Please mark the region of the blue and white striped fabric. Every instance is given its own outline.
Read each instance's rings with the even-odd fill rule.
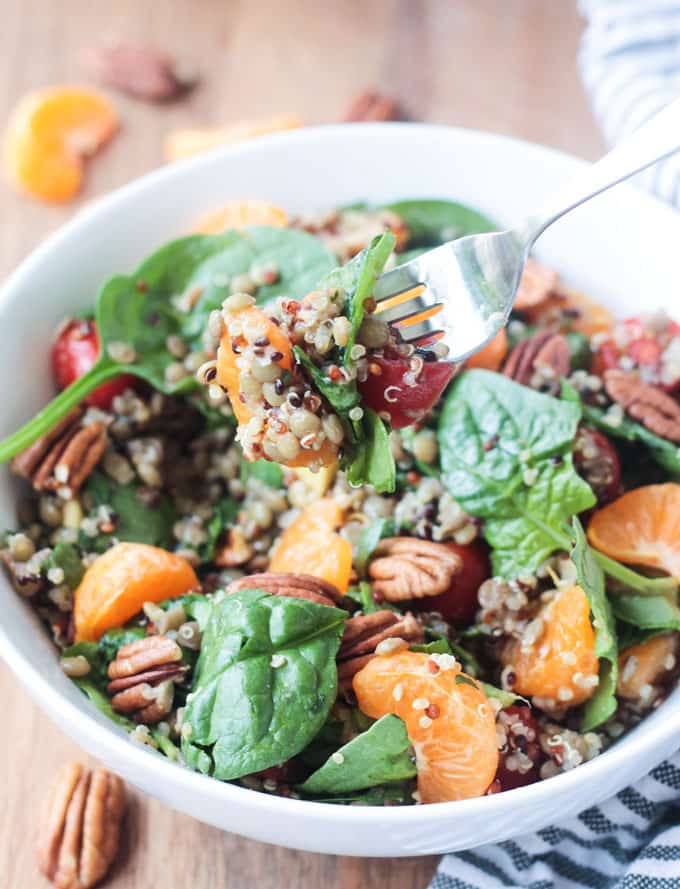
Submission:
[[[581,49],[580,62],[583,79],[591,100],[594,113],[601,126],[608,145],[613,146],[680,95],[680,0],[580,0],[580,8],[588,22]],[[661,198],[680,207],[680,155],[676,155],[639,175],[636,180]]]
[[[634,787],[564,823],[514,840],[444,856],[429,889],[634,889],[680,889],[680,754],[660,765]],[[580,0],[580,8],[588,23],[580,54],[581,71],[596,116],[611,147],[680,94],[680,0]],[[680,208],[680,154],[635,177],[637,182]]]

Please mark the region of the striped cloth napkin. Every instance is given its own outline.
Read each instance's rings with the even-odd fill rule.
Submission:
[[[444,856],[428,889],[623,889],[680,889],[680,753],[659,765],[648,776],[598,807],[591,807],[567,822],[509,841]],[[580,8],[588,22],[580,53],[581,72],[597,118],[609,145],[614,145],[680,94],[680,0],[580,0]],[[680,154],[637,176],[635,181],[668,202],[680,207]]]

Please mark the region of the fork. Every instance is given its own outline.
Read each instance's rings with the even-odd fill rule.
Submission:
[[[447,361],[456,363],[479,351],[507,323],[530,248],[546,228],[571,210],[607,189],[680,150],[680,99],[677,99],[639,128],[626,140],[565,185],[544,208],[528,216],[515,227],[501,232],[467,236],[441,245],[382,275],[376,283],[373,293],[380,319],[398,325],[402,340],[425,348],[437,341],[448,347]],[[416,294],[388,305],[387,301],[414,289]]]

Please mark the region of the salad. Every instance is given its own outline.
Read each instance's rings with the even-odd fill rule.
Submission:
[[[201,223],[199,232],[161,247],[134,272],[105,282],[89,314],[65,320],[55,335],[50,362],[59,394],[38,415],[0,444],[0,459],[24,480],[14,527],[0,536],[0,557],[18,594],[29,601],[51,632],[64,671],[99,710],[141,742],[185,767],[262,792],[338,804],[407,805],[473,798],[544,780],[594,758],[665,699],[678,680],[680,514],[680,326],[659,313],[618,321],[603,307],[566,287],[553,271],[529,260],[509,327],[455,373],[439,344],[417,349],[382,321],[371,290],[382,271],[453,237],[494,229],[494,223],[472,209],[444,200],[408,200],[381,207],[362,205],[298,217],[258,201],[228,206]]]

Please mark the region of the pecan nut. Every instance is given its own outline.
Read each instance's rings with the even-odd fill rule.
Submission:
[[[41,872],[59,889],[90,889],[106,875],[118,854],[121,826],[125,805],[125,785],[119,777],[101,768],[91,771],[76,763],[70,763],[60,769],[53,784],[41,820],[38,853],[38,861]]]
[[[334,606],[341,603],[342,597],[338,589],[332,584],[320,578],[304,574],[266,572],[259,574],[254,574],[233,580],[226,588],[226,592],[230,594],[246,589],[259,589],[275,596],[285,596],[304,599],[328,606]]]
[[[79,54],[79,62],[88,73],[105,85],[114,87],[133,96],[151,101],[160,101],[172,99],[191,88],[197,83],[197,76],[192,72],[182,70],[172,56],[147,47],[118,44],[85,47]]]
[[[394,98],[383,95],[375,91],[366,91],[356,96],[340,119],[344,122],[371,122],[402,121],[406,119],[398,101]]]
[[[646,428],[665,439],[680,445],[680,405],[669,395],[660,388],[642,381],[636,374],[617,369],[609,369],[603,375],[605,392],[631,416],[642,423]]]
[[[568,375],[570,370],[570,353],[568,341],[564,335],[544,331],[520,342],[512,349],[503,368],[503,374],[516,382],[539,389],[557,388],[560,378]]]
[[[107,434],[105,425],[99,421],[82,426],[83,410],[79,408],[71,412],[51,429],[13,459],[11,465],[13,472],[29,480],[36,491],[67,491],[71,494],[77,492],[102,457],[107,445]]]
[[[368,566],[368,574],[372,582],[374,593],[386,601],[395,602],[438,595],[448,590],[455,575],[463,569],[463,563],[461,557],[450,550],[446,545],[416,538],[394,537],[381,540],[375,550],[373,559]]]
[[[376,647],[383,641],[390,638],[402,639],[408,642],[422,642],[424,637],[422,626],[410,612],[403,614],[388,610],[382,610],[369,614],[353,616],[347,620],[340,648],[337,655],[338,667],[338,679],[341,690],[347,692],[351,687],[352,679],[375,654]]]
[[[110,681],[107,688],[113,709],[129,716],[135,721],[146,724],[156,724],[171,712],[174,695],[174,683],[181,681],[188,670],[187,666],[182,663],[182,650],[174,640],[162,635],[150,635],[123,646],[119,649],[116,659],[109,664],[108,673]]]
[[[523,310],[536,306],[548,299],[557,288],[558,280],[558,273],[530,258],[526,262],[519,285],[515,301],[517,309]]]
[[[221,568],[230,568],[239,567],[249,562],[254,554],[254,548],[247,540],[242,532],[238,529],[229,529],[226,536],[226,540],[222,545],[218,546],[214,559],[215,564]]]

